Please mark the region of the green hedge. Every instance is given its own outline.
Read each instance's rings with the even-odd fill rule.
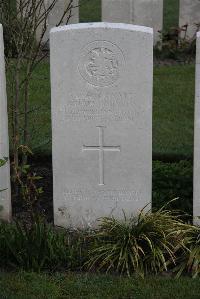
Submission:
[[[184,160],[179,162],[173,163],[168,163],[157,161],[153,161],[153,195],[152,193],[153,201],[153,207],[157,209],[161,207],[168,202],[175,198],[179,198],[171,204],[171,208],[173,208],[181,210],[192,215],[193,205],[193,200],[192,202],[193,194],[193,162]]]

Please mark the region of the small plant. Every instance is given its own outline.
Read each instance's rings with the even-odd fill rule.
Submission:
[[[183,236],[183,246],[181,246],[181,250],[178,252],[177,265],[174,269],[174,272],[177,273],[177,277],[180,277],[182,273],[186,273],[191,274],[193,278],[197,277],[200,273],[200,227],[191,225],[192,226],[188,225],[185,230]]]
[[[73,232],[60,228],[56,228],[51,225],[46,223],[42,218],[35,218],[34,223],[28,223],[17,222],[12,224],[0,223],[0,267],[15,269],[21,269],[38,272],[42,270],[54,271],[59,270],[80,270],[88,256],[87,254],[86,233],[82,233],[81,231],[73,231]]]
[[[0,167],[4,166],[7,162],[8,160],[9,159],[4,157],[3,159],[0,159]]]
[[[10,224],[0,223],[0,267],[14,269],[21,269],[38,272],[43,270],[54,271],[64,270],[79,271],[85,268],[91,270],[99,270],[107,272],[115,272],[129,275],[136,274],[143,278],[148,274],[152,275],[167,271],[174,273],[178,277],[185,273],[190,274],[194,277],[198,276],[200,272],[200,227],[183,223],[179,218],[179,215],[163,209],[153,213],[149,212],[147,213],[141,212],[138,218],[133,218],[127,219],[124,215],[124,220],[118,220],[114,218],[105,218],[101,219],[99,229],[95,231],[84,231],[74,230],[72,231],[54,227],[46,222],[41,218],[35,218],[33,223],[26,223],[18,222]]]
[[[172,263],[175,264],[175,254],[179,240],[179,232],[184,228],[184,224],[172,212],[161,209],[154,213],[147,213],[141,212],[138,218],[133,218],[127,219],[124,215],[124,221],[121,221],[114,218],[102,218],[100,224],[99,229],[93,236],[96,241],[95,248],[91,250],[90,254],[91,258],[86,264],[87,268],[91,270],[94,269],[118,272],[121,274],[125,273],[130,276],[132,273],[136,273],[143,277],[147,274],[156,274],[163,271],[167,271],[168,265]]]
[[[32,170],[32,169],[31,165],[27,164],[20,164],[17,168],[13,162],[13,178],[15,185],[15,187],[19,188],[19,190],[20,198],[22,198],[27,210],[32,218],[34,217],[34,208],[39,199],[40,195],[44,192],[42,187],[38,187],[38,182],[43,178],[39,176]],[[21,145],[18,151],[22,151],[21,152],[28,157],[33,155],[32,151],[26,146]]]
[[[195,56],[196,42],[196,32],[199,31],[199,26],[200,24],[194,24],[196,27],[196,31],[193,37],[189,37],[188,34],[188,24],[185,25],[181,27],[173,27],[169,29],[169,30],[165,32],[161,32],[161,40],[162,42],[157,44],[155,50],[156,56],[160,57],[162,59],[172,59],[186,62],[190,62],[194,57]]]
[[[51,226],[46,224],[39,220],[29,227],[24,224],[17,223],[14,225],[1,225],[1,234],[0,238],[1,248],[1,264],[7,263],[6,267],[7,266],[17,267],[22,268],[28,270],[40,271],[42,269],[48,268],[51,270],[58,268],[61,264],[66,263],[67,267],[68,254],[67,247],[67,240],[65,232],[58,231],[55,233]]]

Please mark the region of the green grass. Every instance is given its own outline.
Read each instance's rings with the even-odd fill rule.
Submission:
[[[191,158],[193,151],[193,130],[194,96],[194,65],[187,65],[183,66],[172,66],[156,67],[154,73],[154,95],[153,118],[153,153],[155,158],[162,157]],[[30,109],[35,110],[30,115],[30,142],[34,153],[51,154],[51,127],[50,102],[49,64],[45,62],[39,66],[33,75],[33,79],[31,83],[31,90],[30,95],[31,105]]]
[[[193,65],[187,65],[185,66],[175,66],[155,68],[154,77],[154,94],[153,117],[153,152],[155,156],[180,157],[184,157],[191,158],[193,153],[193,135],[194,113],[194,75],[195,71]]]
[[[43,274],[27,273],[22,272],[20,273],[0,273],[0,298],[3,299],[112,299],[180,299],[184,298],[191,299],[199,299],[200,289],[200,280],[198,279],[182,278],[177,280],[165,278],[149,278],[144,280],[131,278],[121,278],[117,276],[82,274],[56,274],[53,276]]]
[[[51,109],[50,104],[51,100],[50,79],[50,69],[49,64],[45,62],[38,65],[36,70],[34,71],[30,85],[30,98],[29,109],[32,113],[29,113],[29,138],[31,147],[35,153],[40,153],[49,155],[51,152]],[[10,117],[12,112],[10,98],[9,96],[10,92],[8,82],[7,86],[8,94],[8,100],[9,104],[8,107],[9,115]],[[12,136],[11,129],[11,118],[9,117],[10,133],[10,137]],[[23,127],[23,116],[22,114],[20,120]],[[21,137],[23,134],[21,131]],[[22,140],[19,142],[23,142]]]
[[[177,27],[179,22],[179,0],[164,0],[164,5],[163,22],[164,30],[168,30],[171,27]]]
[[[101,0],[80,0],[80,22],[100,22],[101,20]]]

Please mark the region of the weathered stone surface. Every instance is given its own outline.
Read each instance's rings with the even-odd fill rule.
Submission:
[[[162,31],[163,25],[163,0],[102,0],[102,21],[108,22],[127,23],[151,27],[154,29],[154,45],[160,40],[160,35],[158,31]]]
[[[9,148],[8,129],[7,106],[6,86],[5,69],[4,51],[3,34],[3,29],[1,24],[0,27],[0,160],[4,157],[9,158]],[[7,164],[0,168],[0,190],[5,190],[0,193],[0,219],[8,221],[11,219],[11,200],[10,177],[10,171],[9,162]]]
[[[132,17],[133,1],[131,0],[102,0],[102,21],[105,22],[125,23],[132,23]]]
[[[52,105],[53,170],[54,180],[54,220],[56,225],[78,227],[95,227],[99,217],[112,216],[123,218],[123,210],[128,216],[136,214],[151,201],[152,153],[152,84],[153,62],[153,32],[150,28],[125,24],[95,23],[71,25],[52,29],[50,36]]]
[[[200,219],[196,218],[200,216],[200,32],[198,32],[197,35],[197,41],[196,72],[196,90],[195,95],[196,93],[195,100],[195,123],[194,144],[194,182],[193,195],[193,211],[194,219],[195,223],[196,223],[200,224]]]
[[[134,4],[133,11],[132,23],[134,24],[146,26],[151,27],[154,29],[154,44],[156,44],[159,40],[160,42],[160,33],[158,32],[162,31],[163,27],[163,0],[132,0]]]
[[[179,26],[181,27],[187,24],[188,24],[187,36],[190,38],[195,37],[196,32],[197,30],[197,26],[194,24],[200,24],[200,1],[198,0],[180,0],[179,17]],[[184,37],[184,32],[182,34]]]

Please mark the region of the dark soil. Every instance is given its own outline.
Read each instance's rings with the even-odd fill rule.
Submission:
[[[154,55],[154,66],[174,66],[178,65],[193,64],[195,61],[195,57],[190,57],[190,59],[188,60],[178,60],[167,58],[169,59],[162,59],[158,57],[155,57]]]

